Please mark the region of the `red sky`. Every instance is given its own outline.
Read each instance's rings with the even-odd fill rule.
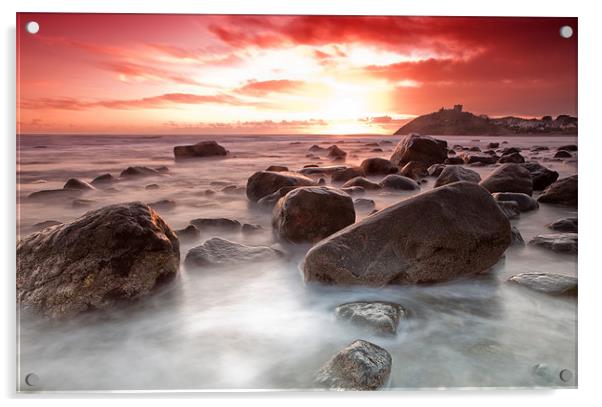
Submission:
[[[577,19],[571,18],[367,17],[309,16],[252,16],[45,14],[24,13],[17,16],[18,128],[19,133],[336,133],[391,133],[409,118],[460,103],[468,110],[478,114],[531,116],[577,114]],[[561,37],[558,31],[563,24],[572,26],[576,34],[568,40]],[[38,21],[41,30],[33,36],[25,31],[27,21]]]

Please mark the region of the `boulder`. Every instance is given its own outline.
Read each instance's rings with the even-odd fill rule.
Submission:
[[[511,229],[512,237],[512,241],[511,245],[514,246],[525,246],[525,243],[523,238],[519,230],[514,226],[512,226]]]
[[[518,204],[514,201],[498,201],[497,203],[500,208],[506,217],[510,220],[510,219],[514,219],[520,216],[520,212],[521,212]]]
[[[508,148],[504,148],[501,153],[503,155],[507,155],[516,153],[520,153],[522,151],[520,148],[516,147],[506,147]]]
[[[355,211],[353,201],[349,195],[339,190],[328,187],[300,187],[286,194],[276,205],[273,212],[272,223],[276,234],[281,238],[293,243],[316,242],[338,231],[355,222]]]
[[[473,146],[469,148],[469,151],[476,152],[481,152],[481,149],[477,146]]]
[[[347,188],[357,186],[364,188],[366,190],[376,190],[381,189],[380,185],[369,180],[363,177],[356,177],[352,179],[343,184],[342,188]]]
[[[478,183],[481,181],[480,175],[476,172],[458,165],[449,165],[443,169],[435,182],[434,187],[438,187],[459,181],[465,181],[469,182]]]
[[[372,175],[386,175],[396,173],[398,169],[391,161],[383,158],[370,158],[363,160],[360,166],[363,175],[369,176]]]
[[[331,146],[327,149],[328,153],[327,156],[332,159],[335,160],[343,160],[347,157],[347,153],[334,144],[333,146]]]
[[[206,241],[201,245],[190,250],[186,256],[185,263],[187,267],[222,266],[229,266],[239,264],[253,264],[262,261],[269,261],[277,259],[281,257],[282,253],[275,249],[265,246],[249,246],[230,241],[225,239],[215,237]]]
[[[116,181],[115,177],[113,177],[110,173],[106,173],[98,176],[94,178],[91,182],[92,185],[96,186],[100,186],[108,184],[110,184]]]
[[[181,242],[186,243],[187,243],[198,240],[200,237],[200,231],[196,226],[192,225],[189,225],[183,229],[179,230],[176,230],[175,232]]]
[[[75,178],[71,178],[64,184],[63,189],[72,189],[86,191],[96,190],[96,188],[89,183],[85,181]]]
[[[376,301],[361,301],[348,303],[337,306],[335,310],[335,314],[338,319],[345,320],[357,325],[370,328],[380,334],[394,335],[396,332],[401,319],[406,317],[406,312],[402,306],[396,303]]]
[[[569,145],[564,145],[557,148],[558,151],[577,151],[578,149],[577,145],[571,144]]]
[[[144,177],[153,176],[157,176],[161,174],[154,169],[148,167],[140,166],[131,166],[121,172],[120,177],[123,178]]]
[[[577,297],[578,287],[578,282],[576,277],[552,273],[522,273],[511,277],[509,281],[520,285],[535,291],[555,296],[560,296]]]
[[[525,158],[519,153],[512,153],[510,154],[503,155],[499,158],[498,162],[501,163],[523,163],[525,162]]]
[[[279,190],[280,188],[290,186],[310,186],[315,185],[315,182],[311,179],[300,174],[289,172],[258,171],[248,179],[246,189],[246,194],[249,200],[256,202],[263,197],[271,194]]]
[[[284,166],[274,165],[270,165],[272,166],[267,167],[265,171],[282,172],[287,172],[289,171],[288,167]]]
[[[400,167],[411,161],[419,161],[424,163],[427,167],[433,164],[442,163],[447,157],[447,141],[437,139],[427,136],[423,136],[412,134],[402,139],[396,147],[390,159],[395,166]]]
[[[466,182],[457,182],[417,195],[386,208],[323,240],[310,249],[305,258],[303,268],[305,281],[315,281],[330,284],[380,286],[388,284],[407,284],[445,281],[461,276],[478,274],[487,270],[497,262],[511,242],[511,228],[508,220],[489,193],[477,184]]]
[[[538,199],[538,202],[544,203],[558,204],[572,206],[577,206],[578,200],[578,175],[568,177],[558,180],[545,189]]]
[[[563,232],[578,233],[578,217],[571,217],[567,218],[560,219],[546,226],[549,228],[556,231]]]
[[[90,212],[72,222],[45,229],[24,238],[17,245],[17,298],[23,309],[57,319],[71,317],[81,312],[108,308],[120,301],[137,299],[151,293],[156,286],[174,277],[178,269],[180,256],[178,238],[158,214],[146,205],[139,202],[110,205]]]
[[[531,196],[533,191],[532,179],[529,171],[519,164],[504,164],[497,168],[489,174],[490,175],[479,183],[482,186],[492,193],[499,192],[515,192],[524,193]]]
[[[363,170],[361,168],[357,168],[353,167],[354,168],[347,168],[338,170],[332,173],[331,180],[332,183],[343,183],[348,181],[356,177],[361,177],[365,175]]]
[[[529,243],[530,244],[551,250],[558,253],[576,254],[578,249],[578,233],[559,233],[557,234],[553,234],[539,235],[532,239]]]
[[[569,152],[564,150],[559,150],[554,154],[553,158],[571,158],[572,156],[573,155]]]
[[[28,195],[28,199],[35,201],[45,202],[50,201],[64,201],[74,199],[80,196],[84,191],[76,189],[56,189],[54,190],[43,190],[34,192]]]
[[[464,164],[464,161],[462,157],[448,157],[444,162],[444,164],[449,165],[460,165]]]
[[[436,177],[438,177],[446,166],[445,164],[433,164],[433,165],[429,167],[427,171],[429,176]]]
[[[383,386],[387,381],[391,371],[392,359],[390,354],[384,349],[376,345],[366,341],[360,340],[356,340],[338,353],[328,361],[325,365],[320,368],[315,377],[315,382],[318,386],[336,390],[377,390]]]
[[[545,146],[537,145],[535,145],[531,147],[531,151],[536,152],[545,151],[549,150],[549,147]]]
[[[488,148],[493,149],[498,148],[499,146],[499,142],[491,142],[488,144]]]
[[[308,150],[308,151],[313,152],[321,152],[327,150],[324,148],[314,144]]]
[[[390,174],[385,177],[380,181],[379,185],[383,188],[389,190],[416,190],[420,189],[419,184],[414,180],[404,176],[394,174]]]
[[[241,224],[239,221],[226,218],[197,218],[190,221],[190,224],[195,226],[202,232],[211,229],[220,229],[230,231],[236,231],[241,228]]]
[[[523,193],[505,192],[501,192],[492,194],[496,201],[512,201],[517,203],[519,208],[520,212],[525,212],[535,210],[539,208],[539,205],[535,199],[528,195]]]
[[[399,174],[400,175],[416,180],[423,178],[429,175],[428,170],[428,165],[422,162],[416,161],[411,161],[406,164],[400,169]]]
[[[192,145],[175,146],[173,150],[175,159],[178,160],[184,159],[225,156],[229,153],[225,148],[214,141],[203,141]]]
[[[474,154],[462,153],[461,156],[464,163],[469,164],[477,164],[477,163],[485,165],[495,164],[499,158],[497,155],[479,154]]]
[[[533,191],[539,191],[543,190],[553,183],[557,180],[559,175],[558,172],[549,169],[543,166],[536,162],[528,162],[521,165],[528,170],[531,175],[533,184]]]

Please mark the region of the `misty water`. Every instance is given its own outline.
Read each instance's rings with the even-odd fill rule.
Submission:
[[[385,347],[393,357],[392,373],[385,390],[409,388],[576,386],[577,302],[573,299],[551,297],[506,282],[511,275],[526,272],[548,272],[577,275],[577,257],[530,246],[508,249],[505,256],[490,272],[481,276],[439,284],[414,286],[390,286],[382,289],[326,286],[304,283],[299,267],[308,246],[282,246],[289,254],[281,260],[221,268],[188,268],[182,264],[177,279],[151,296],[133,304],[104,312],[89,313],[68,321],[51,322],[21,314],[19,324],[19,381],[30,372],[40,377],[36,390],[313,389],[312,376],[329,358],[357,338]],[[308,164],[333,165],[326,157],[306,158],[310,145],[337,145],[349,153],[345,164],[358,164],[367,157],[389,157],[399,137],[377,136],[149,136],[21,136],[18,141],[18,235],[24,236],[35,231],[34,224],[49,220],[68,222],[90,210],[117,202],[175,200],[175,209],[158,211],[173,229],[181,229],[196,217],[223,217],[263,226],[262,231],[252,234],[211,232],[192,244],[180,244],[182,262],[189,249],[214,235],[245,244],[272,245],[278,242],[271,232],[271,213],[257,208],[247,200],[243,189],[231,193],[220,191],[225,185],[245,186],[249,175],[276,163],[297,170]],[[108,171],[117,177],[124,168],[135,165],[170,167],[163,176],[117,182],[113,190],[92,191],[81,197],[90,200],[88,207],[73,206],[72,200],[50,203],[30,202],[25,197],[37,190],[61,188],[68,178],[77,177],[88,181]],[[398,303],[408,310],[409,318],[401,321],[396,337],[384,337],[335,319],[334,307],[353,300],[384,300]],[[577,160],[550,161],[556,146],[576,143],[576,137],[445,137],[450,144],[485,147],[489,142],[508,140],[508,145],[526,148],[525,155],[560,173],[561,178],[577,173]],[[537,211],[524,213],[513,222],[527,242],[538,234],[553,233],[545,226],[561,217],[576,216],[575,209],[542,204]],[[174,163],[172,147],[214,138],[231,152],[228,158]],[[378,210],[420,192],[367,191],[363,198],[374,199]],[[534,145],[546,145],[551,149],[532,156],[527,150]],[[562,369],[569,369],[574,377],[564,383],[558,375]],[[381,142],[382,152],[372,152],[367,143]],[[436,178],[429,178],[422,191],[431,189]],[[485,176],[492,167],[472,168]],[[148,184],[158,184],[160,189],[146,190]],[[534,365],[545,364],[535,375]],[[358,220],[369,213],[358,211]],[[208,188],[217,193],[206,195]]]

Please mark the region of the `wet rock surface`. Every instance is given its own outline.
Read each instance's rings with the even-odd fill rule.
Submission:
[[[477,172],[457,165],[448,165],[443,169],[435,182],[434,187],[438,187],[449,184],[454,182],[463,181],[478,183],[482,180],[480,176]]]
[[[214,141],[202,141],[193,145],[175,146],[173,150],[175,159],[179,160],[196,158],[213,157],[225,156],[229,153],[225,148]]]
[[[256,202],[260,199],[277,191],[283,187],[311,186],[316,184],[312,179],[300,174],[289,172],[260,171],[255,173],[248,179],[246,189],[246,194],[249,200]]]
[[[542,203],[557,204],[571,206],[577,206],[578,200],[578,175],[568,177],[558,180],[545,189],[538,199],[538,202]]]
[[[417,182],[410,178],[394,174],[392,174],[385,177],[380,181],[379,185],[384,189],[392,191],[397,190],[407,190],[411,191],[421,189]]]
[[[361,301],[359,302],[353,302],[340,305],[335,308],[335,314],[338,319],[345,320],[357,325],[371,329],[380,334],[393,335],[396,333],[400,320],[406,318],[406,310],[399,304],[389,302],[373,301]]]
[[[366,341],[360,340],[356,340],[338,353],[319,369],[315,377],[315,382],[318,386],[328,388],[334,390],[377,390],[386,384],[391,371],[392,361],[391,355],[384,349],[376,345]]]
[[[386,175],[396,173],[398,169],[391,161],[383,158],[368,158],[363,161],[360,165],[361,171],[364,174],[357,174],[360,175]]]
[[[234,242],[224,239],[215,237],[206,241],[202,244],[190,250],[186,256],[185,261],[186,266],[191,267],[216,266],[224,266],[263,261],[268,261],[278,259],[283,253],[270,247],[264,246],[249,246]]]
[[[499,192],[515,192],[524,193],[531,196],[533,191],[533,185],[531,175],[528,170],[519,164],[505,164],[495,169],[487,178],[486,178],[479,183],[481,185],[492,193]]]
[[[546,188],[557,180],[559,175],[558,172],[551,170],[540,164],[535,162],[528,162],[521,165],[528,170],[532,177],[533,186],[533,190],[538,191],[544,190]]]
[[[133,300],[150,294],[157,285],[174,277],[179,267],[179,239],[157,213],[142,203],[135,202],[109,206],[89,212],[72,222],[45,229],[24,238],[17,244],[17,290],[18,300],[24,310],[57,319],[71,317],[81,312],[108,308],[120,301]]]
[[[548,225],[547,226],[551,229],[556,231],[563,232],[578,233],[578,217],[570,217],[566,218],[560,219]]]
[[[578,281],[576,277],[566,275],[551,273],[521,273],[510,278],[509,281],[520,285],[535,291],[555,296],[561,296],[576,297],[578,292]]]
[[[89,191],[96,190],[96,188],[89,183],[85,181],[75,178],[71,178],[64,184],[63,189],[72,189],[85,191]]]
[[[424,163],[427,167],[433,164],[442,163],[447,157],[447,142],[427,136],[413,135],[409,135],[402,139],[396,147],[390,159],[391,162],[399,168],[411,161],[419,161]]]
[[[548,249],[558,253],[576,254],[578,249],[578,237],[577,233],[560,233],[558,234],[553,234],[539,235],[530,241],[529,244]]]
[[[365,189],[366,190],[376,190],[381,189],[380,185],[369,180],[363,177],[355,177],[342,185],[342,188],[357,187],[361,187]]]

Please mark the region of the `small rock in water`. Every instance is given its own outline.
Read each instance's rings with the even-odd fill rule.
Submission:
[[[516,202],[521,212],[525,212],[535,210],[539,208],[539,205],[535,199],[528,195],[523,193],[505,192],[500,192],[492,194],[494,198],[498,203],[499,201]]]
[[[497,155],[479,154],[472,154],[464,153],[460,156],[464,163],[475,166],[478,165],[487,165],[494,164],[498,161],[499,157]]]
[[[347,157],[347,153],[335,145],[333,145],[327,149],[328,153],[327,156],[334,160],[343,160]]]
[[[529,171],[519,164],[509,163],[511,164],[504,164],[496,169],[486,178],[479,183],[491,193],[500,192],[517,192],[524,193],[530,196],[532,195],[533,189],[532,177]]]
[[[355,222],[355,211],[352,199],[349,195],[339,190],[328,187],[300,187],[286,194],[276,205],[273,212],[272,222],[274,229],[278,236],[293,243],[309,242],[313,244]]]
[[[492,149],[497,148],[499,147],[499,143],[497,142],[491,142],[488,144],[488,148]]]
[[[436,177],[438,177],[446,166],[445,164],[434,164],[430,166],[427,171],[428,171],[429,176]]]
[[[116,180],[110,173],[106,173],[96,177],[91,181],[91,184],[96,186],[110,184],[116,181]]]
[[[564,145],[557,148],[557,150],[562,151],[560,150],[567,151],[577,151],[578,149],[577,145],[572,144],[570,145]]]
[[[72,178],[67,181],[63,187],[63,189],[70,189],[86,191],[92,190],[96,190],[96,188],[87,182],[76,178]]]
[[[150,185],[146,185],[145,188],[147,190],[155,190],[160,189],[160,186],[157,184],[148,184]]]
[[[140,166],[132,166],[122,171],[120,175],[121,178],[136,177],[140,177],[157,176],[161,174],[156,170],[148,167]]]
[[[549,169],[535,162],[528,162],[521,165],[529,171],[532,177],[533,186],[533,190],[538,191],[544,190],[546,188],[557,180],[559,175],[558,172]]]
[[[190,221],[190,225],[191,224],[195,226],[202,232],[208,229],[221,229],[225,230],[234,231],[241,229],[241,224],[239,221],[225,218],[198,218]]]
[[[570,206],[577,206],[578,200],[578,175],[573,176],[561,179],[555,182],[545,189],[543,193],[538,197],[538,202],[543,203],[560,204]]]
[[[152,208],[156,210],[161,210],[166,211],[173,210],[176,206],[176,202],[173,200],[168,199],[164,199],[151,203],[147,204]]]
[[[356,177],[346,182],[342,187],[345,188],[353,187],[358,186],[363,188],[366,190],[377,190],[382,188],[380,185],[373,182],[363,177]]]
[[[450,165],[460,165],[464,164],[464,161],[462,157],[448,157],[443,163],[443,164]]]
[[[572,154],[567,151],[563,150],[558,150],[553,157],[554,158],[572,158]]]
[[[258,205],[265,208],[271,209],[275,206],[279,199],[286,195],[289,192],[299,187],[295,186],[290,186],[286,187],[282,187],[275,192],[266,196],[265,196],[257,201]]]
[[[476,172],[458,165],[449,165],[443,168],[434,185],[435,188],[455,182],[460,181],[466,181],[475,183],[479,183],[481,179],[480,175]]]
[[[370,301],[366,302],[355,302],[343,304],[336,307],[335,312],[336,316],[340,319],[349,321],[355,324],[371,328],[382,334],[388,334],[393,335],[396,333],[400,320],[406,317],[406,312],[402,306],[396,303],[375,301]]]
[[[351,167],[349,168],[340,169],[332,173],[331,178],[331,183],[341,183],[346,182],[352,179],[357,177],[364,176],[364,172],[361,168],[357,168]]]
[[[284,166],[274,165],[270,165],[272,166],[267,167],[265,171],[282,172],[287,172],[289,171],[288,167]]]
[[[342,191],[350,195],[361,195],[365,194],[365,190],[363,187],[357,186],[352,186],[354,187],[341,188],[341,192]]]
[[[188,243],[196,240],[200,238],[200,231],[196,226],[192,225],[189,225],[183,229],[179,230],[176,230],[175,232],[181,242]]]
[[[381,180],[379,184],[383,189],[390,190],[419,190],[420,188],[419,184],[414,180],[404,176],[394,174],[390,174],[385,177]]]
[[[354,200],[354,205],[357,210],[366,211],[370,211],[374,210],[375,206],[375,204],[374,200],[361,198],[359,198]]]
[[[514,226],[511,227],[512,239],[512,243],[510,243],[514,246],[525,246],[525,243],[523,238],[518,229]]]
[[[156,167],[155,170],[160,173],[167,173],[169,172],[169,168],[166,166],[158,166],[160,167]]]
[[[508,281],[519,284],[532,290],[555,296],[565,296],[576,297],[578,290],[578,281],[576,277],[566,275],[551,273],[521,273],[510,278]]]
[[[186,159],[208,157],[226,156],[229,152],[215,141],[203,141],[193,145],[175,146],[173,150],[175,159],[177,160]]]
[[[220,191],[227,194],[243,194],[246,192],[246,188],[244,187],[239,186],[235,185],[230,185],[223,187]]]
[[[57,189],[55,190],[43,190],[31,193],[27,198],[36,201],[40,201],[47,202],[50,200],[57,201],[61,201],[78,198],[84,191],[76,189]]]
[[[523,163],[525,162],[525,158],[519,153],[512,153],[510,154],[502,155],[498,161],[500,163]]]
[[[320,386],[335,390],[377,390],[383,386],[387,381],[391,372],[392,360],[391,355],[384,349],[376,345],[366,341],[360,340],[356,340],[338,353],[319,369],[315,377],[315,383]]]
[[[577,233],[578,231],[578,217],[570,217],[561,219],[560,219],[548,225],[547,225],[550,229],[555,230],[560,232],[564,232]]]
[[[578,237],[577,233],[561,233],[557,234],[538,235],[528,243],[530,244],[552,250],[553,252],[576,254],[578,249]]]
[[[269,261],[281,257],[281,252],[272,248],[265,246],[249,246],[230,241],[225,239],[215,237],[206,241],[201,245],[190,250],[186,256],[185,263],[188,266],[198,267],[207,266],[224,266],[245,263],[252,263],[260,261]]]

